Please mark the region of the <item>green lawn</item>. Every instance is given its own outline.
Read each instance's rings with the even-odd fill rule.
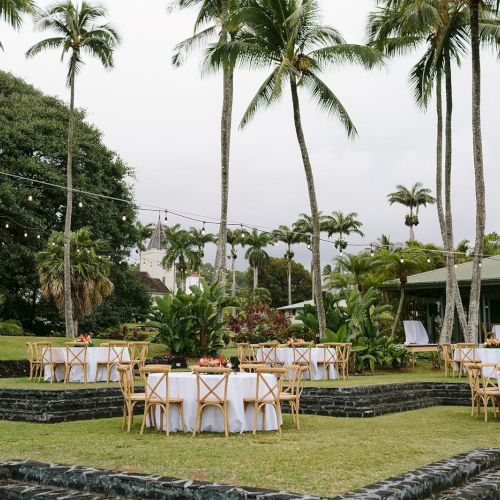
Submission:
[[[221,435],[203,434],[194,438],[187,434],[173,434],[167,438],[164,434],[150,431],[141,437],[138,433],[141,418],[137,418],[131,434],[121,431],[121,419],[97,420],[46,425],[0,421],[0,460],[18,458],[146,472],[185,478],[216,481],[240,485],[257,486],[330,496],[380,480],[477,447],[500,447],[500,421],[493,420],[487,423],[471,418],[469,408],[435,407],[426,409],[366,419],[357,419],[305,416],[301,417],[302,428],[299,433],[292,427],[291,418],[286,415],[282,438],[274,432],[268,433],[233,435],[227,440]]]
[[[18,360],[27,359],[26,342],[31,342],[50,341],[56,347],[62,347],[67,340],[65,337],[45,337],[23,336],[0,336],[0,360]],[[163,344],[151,344],[148,353],[148,359],[162,354],[166,351],[166,346]],[[93,339],[94,345],[99,345],[104,342],[109,342],[113,340],[99,339]]]

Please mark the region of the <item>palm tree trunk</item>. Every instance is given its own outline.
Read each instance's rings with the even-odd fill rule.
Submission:
[[[479,327],[479,314],[481,287],[481,269],[480,265],[483,251],[486,213],[485,208],[485,190],[483,164],[480,105],[481,101],[481,77],[480,54],[479,23],[479,0],[470,0],[470,22],[472,69],[472,123],[473,153],[475,180],[476,208],[476,231],[469,307],[468,322],[469,328],[465,340],[477,343]]]
[[[70,105],[68,131],[67,171],[67,197],[64,232],[64,306],[65,318],[65,329],[66,337],[70,338],[74,338],[73,310],[71,284],[71,228],[72,214],[73,192],[73,171],[72,173],[73,161],[74,133],[74,120],[75,75],[73,74],[71,78],[70,89]]]
[[[226,279],[227,228],[228,208],[229,173],[231,132],[233,97],[233,87],[234,81],[233,68],[223,67],[223,101],[221,121],[221,210],[219,231],[215,264],[214,280],[224,286]],[[221,9],[223,18],[222,21],[221,39],[226,42],[227,36],[226,24],[227,26],[228,0],[222,0],[222,4]]]
[[[236,277],[235,262],[236,260],[234,256],[232,256],[232,288],[231,295],[234,297],[236,294]]]
[[[411,222],[410,227],[409,241],[412,242],[415,240],[415,236],[413,226],[413,222],[412,224]],[[413,207],[410,207],[410,216],[412,219],[413,215]]]
[[[287,271],[288,291],[288,305],[292,305],[292,260],[288,259],[287,267]]]
[[[395,335],[396,328],[400,320],[400,318],[402,313],[403,303],[404,305],[405,290],[404,288],[401,284],[400,293],[400,298],[396,315],[394,319],[394,321],[391,332],[391,336]]]
[[[253,290],[255,290],[258,286],[258,267],[256,266],[254,266],[253,271]]]
[[[322,292],[320,261],[320,224],[319,213],[315,189],[313,173],[302,127],[299,100],[295,77],[290,78],[295,127],[304,167],[308,188],[312,219],[313,230],[312,239],[312,257],[313,279],[313,287],[318,317],[320,338],[323,336],[326,325],[326,320]]]
[[[311,294],[311,298],[314,302],[315,294],[314,281],[314,276],[315,274],[312,259],[311,262],[311,273],[312,285]]]

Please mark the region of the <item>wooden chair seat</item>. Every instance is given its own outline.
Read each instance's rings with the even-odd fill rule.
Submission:
[[[130,395],[130,399],[134,401],[144,401],[145,399],[145,393],[135,393]]]
[[[271,398],[265,398],[257,399],[254,397],[247,397],[249,398],[244,398],[244,402],[247,403],[254,403],[257,401],[260,403],[272,404],[276,401],[275,400],[274,398],[270,399]]]
[[[122,428],[124,428],[127,424],[127,431],[130,432],[131,426],[133,421],[134,409],[135,405],[139,402],[145,402],[146,398],[145,393],[134,393],[134,380],[132,367],[130,364],[118,365],[118,370],[120,382],[120,388],[124,399],[123,414],[124,418]]]
[[[149,402],[154,403],[158,403],[158,404],[162,403],[165,404],[169,403],[176,404],[184,402],[182,398],[171,398],[167,399],[159,397],[154,397],[154,396],[149,398]]]

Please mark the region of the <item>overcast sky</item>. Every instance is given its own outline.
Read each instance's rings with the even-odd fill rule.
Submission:
[[[199,68],[200,54],[194,54],[184,67],[175,70],[169,63],[174,45],[191,34],[195,12],[167,12],[167,0],[148,0],[139,4],[136,0],[105,0],[109,18],[124,39],[116,54],[115,68],[110,73],[91,60],[82,70],[76,85],[76,104],[87,109],[88,119],[104,132],[104,142],[117,152],[136,172],[135,192],[137,201],[181,211],[217,217],[219,213],[219,192],[221,79],[219,74],[201,78]],[[403,207],[389,206],[386,196],[400,183],[407,185],[420,181],[435,190],[435,114],[433,108],[426,114],[414,104],[408,82],[408,73],[419,54],[389,61],[386,68],[368,72],[354,67],[337,67],[322,75],[349,111],[359,133],[358,139],[348,140],[343,129],[302,95],[304,128],[313,166],[320,209],[327,213],[336,210],[359,212],[366,238],[352,237],[348,241],[355,243],[374,241],[384,232],[397,242],[408,238]],[[265,228],[294,223],[299,213],[310,211],[303,169],[293,126],[290,97],[286,93],[282,102],[259,114],[243,132],[237,126],[244,110],[265,76],[264,72],[238,72],[235,80],[234,127],[232,145],[229,218]],[[474,193],[470,117],[470,61],[466,59],[461,70],[455,70],[454,167],[453,191],[456,241],[474,236]],[[48,53],[27,61],[23,53],[32,44],[47,35],[34,31],[28,20],[19,34],[3,27],[0,37],[6,51],[0,54],[0,67],[25,79],[46,93],[68,100],[68,90],[65,86],[66,66],[61,64],[58,52]],[[500,230],[496,222],[500,209],[498,143],[498,91],[500,80],[500,63],[492,53],[485,51],[483,57],[483,128],[485,171],[487,186],[487,231]],[[339,29],[348,42],[364,42],[367,16],[375,0],[320,0],[325,22]],[[419,240],[439,243],[439,231],[435,207],[422,210],[416,235]],[[327,264],[336,253],[332,245],[323,244],[322,265]],[[309,266],[309,251],[297,248],[297,258]],[[158,215],[147,213],[140,215],[144,222],[153,222]],[[272,255],[281,255],[284,249],[277,247],[270,250]],[[42,8],[50,3],[40,0]]]

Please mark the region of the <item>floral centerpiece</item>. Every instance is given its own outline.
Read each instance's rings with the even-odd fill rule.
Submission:
[[[304,339],[299,339],[291,337],[291,338],[288,339],[288,343],[290,344],[299,343],[303,343],[304,341]]]
[[[489,338],[484,344],[484,348],[496,348],[500,349],[500,340],[493,338]]]
[[[93,344],[92,339],[90,335],[80,335],[78,341],[78,342],[85,343],[89,346],[93,346]]]
[[[225,358],[222,354],[218,358],[208,357],[204,357],[199,359],[198,366],[202,367],[213,368],[232,368],[232,365],[229,359]]]

